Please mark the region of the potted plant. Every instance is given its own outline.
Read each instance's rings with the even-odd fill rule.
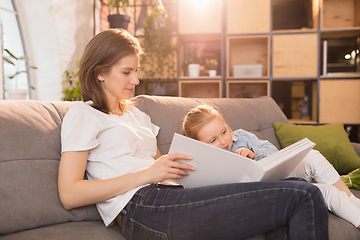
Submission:
[[[210,70],[209,71],[209,76],[211,77],[215,77],[217,72],[216,70],[217,70],[218,63],[216,59],[207,59],[206,62]]]
[[[197,54],[198,50],[198,43],[191,43],[188,48],[188,50],[186,53],[185,65],[188,65],[188,72],[190,77],[199,77],[200,73],[200,68],[199,59]]]
[[[130,21],[130,16],[126,15],[127,5],[128,7],[129,1],[130,0],[108,0],[107,3],[102,0],[101,1],[102,4],[108,6],[108,13],[109,11],[108,19],[110,26],[110,28],[122,28],[126,30],[127,30],[128,24]],[[115,14],[111,14],[112,11],[115,10]],[[119,14],[121,13],[120,8],[124,14]]]
[[[74,70],[67,71],[69,70],[64,71],[65,80],[63,80],[63,84],[67,85],[65,86],[67,87],[62,90],[63,97],[60,99],[63,101],[80,101],[81,99],[81,92],[80,85],[78,77],[79,71],[80,61],[76,61],[76,69]]]
[[[156,9],[150,8],[150,9],[143,23],[144,25],[144,36],[141,42],[145,52],[141,57],[140,62],[141,67],[140,68],[144,79],[159,79],[164,78],[171,79],[175,79],[176,70],[175,65],[175,61],[176,45],[174,44],[172,30],[172,23],[163,5],[157,5]]]
[[[26,99],[26,95],[29,93],[29,89],[19,89],[18,86],[18,76],[22,73],[27,73],[27,68],[38,69],[34,66],[30,66],[27,64],[28,60],[27,56],[17,57],[11,52],[7,49],[3,50],[10,56],[3,56],[3,59],[8,63],[14,66],[14,71],[12,75],[8,76],[9,79],[14,81],[14,88],[10,88],[5,90],[9,95],[10,100],[22,99]],[[32,89],[36,89],[34,87],[30,86]]]

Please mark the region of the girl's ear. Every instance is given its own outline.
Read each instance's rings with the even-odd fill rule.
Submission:
[[[103,75],[102,74],[98,74],[100,75],[97,75],[98,80],[102,82],[103,81],[105,80]]]

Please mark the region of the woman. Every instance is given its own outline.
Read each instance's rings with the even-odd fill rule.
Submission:
[[[269,232],[268,239],[275,239],[286,234],[295,239],[328,239],[328,215],[322,196],[317,188],[303,181],[287,181],[232,184],[190,189],[171,183],[171,179],[188,175],[195,170],[190,164],[178,163],[175,159],[191,160],[191,156],[178,153],[161,156],[156,144],[156,138],[159,128],[151,123],[150,117],[128,102],[138,82],[137,73],[141,51],[138,41],[125,31],[111,29],[98,34],[87,44],[80,62],[79,77],[83,102],[74,103],[64,118],[61,135],[62,141],[62,154],[60,162],[58,183],[61,202],[66,209],[70,209],[95,203],[106,226],[117,219],[126,238],[133,239],[242,239],[265,232]],[[84,180],[85,170],[89,180]]]

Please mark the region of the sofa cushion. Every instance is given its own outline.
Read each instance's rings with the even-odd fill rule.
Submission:
[[[120,227],[116,224],[110,227],[105,227],[102,221],[88,221],[84,222],[71,222],[54,225],[20,232],[0,237],[0,240],[61,240],[67,239],[70,240],[97,240],[101,239],[112,240],[125,240],[125,237],[121,233]]]
[[[150,116],[153,123],[161,127],[157,138],[159,150],[163,154],[167,154],[171,143],[172,137],[175,132],[180,134],[182,121],[189,110],[199,105],[204,104],[210,105],[216,108],[222,115],[232,129],[235,130],[242,128],[255,134],[261,139],[268,140],[273,143],[276,147],[281,148],[271,122],[275,121],[288,122],[286,117],[273,99],[269,97],[263,97],[255,99],[239,99],[221,98],[199,99],[175,97],[143,96],[137,96],[134,100],[138,108],[146,113]]]
[[[278,138],[282,147],[285,147],[306,137],[317,144],[314,148],[323,154],[325,158],[329,161],[340,174],[345,174],[359,167],[360,167],[360,158],[355,151],[344,129],[343,124],[332,124],[317,126],[306,126],[302,125],[286,124],[282,122],[274,122],[273,124]]]
[[[64,209],[59,199],[57,187],[57,175],[60,156],[60,128],[62,119],[65,113],[70,107],[72,103],[66,102],[54,102],[54,103],[35,101],[8,101],[2,100],[0,104],[0,191],[0,235],[21,231],[34,228],[72,221],[93,220],[100,220],[100,216],[94,206],[89,206],[68,211]]]

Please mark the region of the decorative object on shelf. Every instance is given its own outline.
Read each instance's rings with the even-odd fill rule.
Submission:
[[[130,0],[108,0],[107,3],[103,0],[101,0],[101,4],[108,6],[108,13],[109,11],[108,19],[110,26],[110,28],[121,28],[127,30],[128,24],[130,21],[130,16],[126,15],[127,5],[128,7],[129,1]],[[124,14],[120,14],[120,7],[121,9]],[[115,9],[115,15],[110,13],[114,11]]]
[[[11,52],[7,49],[3,50],[10,56],[3,56],[3,59],[8,63],[13,66],[14,66],[14,73],[7,77],[11,80],[14,80],[14,88],[9,88],[5,90],[8,94],[10,100],[25,100],[28,93],[29,93],[29,89],[19,89],[18,82],[18,76],[22,73],[27,73],[27,68],[36,69],[37,69],[37,67],[28,65],[28,57],[24,56],[20,57],[17,57]],[[35,89],[32,85],[30,88]],[[24,69],[26,70],[21,70]]]
[[[170,19],[161,1],[158,1],[155,9],[150,9],[147,16],[144,21],[144,36],[142,43],[145,53],[141,57],[140,63],[141,67],[140,68],[144,75],[144,78],[148,78],[152,79],[156,78],[160,79],[161,78],[174,79],[176,71],[175,66],[175,59],[176,47],[173,40],[171,17]]]
[[[236,77],[261,77],[262,75],[262,70],[263,66],[260,64],[253,64],[251,65],[233,65],[233,76]]]
[[[215,59],[209,59],[207,60],[206,61],[206,62],[210,70],[209,71],[209,76],[211,77],[215,77],[217,72],[216,72],[218,64],[217,60]]]
[[[189,76],[192,77],[199,77],[200,69],[200,64],[196,64],[192,63],[193,64],[189,64],[188,67]]]
[[[199,63],[200,60],[199,59],[198,55],[199,43],[188,43],[190,44],[186,44],[185,51],[185,57],[183,66],[184,74],[185,75],[186,75],[185,72],[187,69],[189,77],[199,77],[200,73],[200,69],[201,67]],[[179,40],[182,41],[184,40]]]
[[[64,96],[60,99],[63,101],[80,101],[81,99],[81,91],[79,82],[78,77],[80,62],[81,61],[77,61],[76,64],[77,66],[76,71],[70,71],[66,70],[64,73],[65,77],[65,79],[63,82],[64,85],[65,83],[68,87],[63,89],[62,93],[63,95]]]

